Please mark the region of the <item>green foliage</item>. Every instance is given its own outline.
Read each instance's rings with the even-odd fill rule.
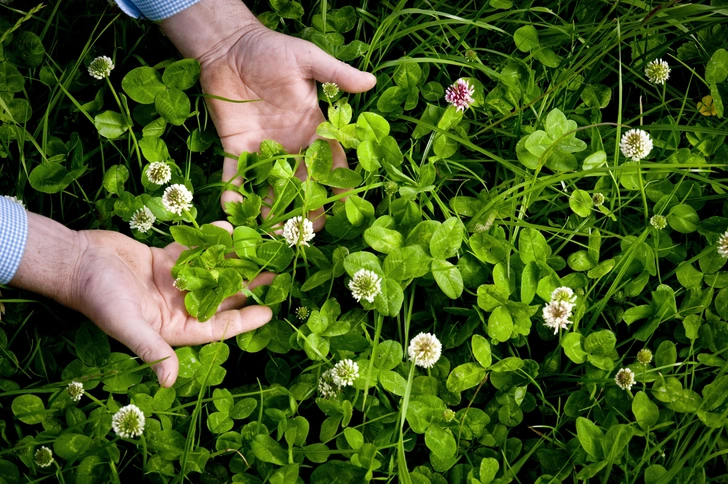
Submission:
[[[46,8],[26,17],[11,8],[0,22],[0,193],[21,197],[31,209],[77,228],[118,230],[156,248],[176,241],[182,248],[168,283],[182,292],[191,325],[207,324],[221,305],[263,304],[274,313],[270,323],[226,341],[176,348],[180,376],[172,388],[160,388],[153,371],[84,318],[30,294],[4,288],[0,304],[0,404],[7,410],[0,420],[0,481],[125,482],[140,474],[156,482],[270,482],[274,484],[389,481],[421,483],[702,482],[721,480],[726,464],[728,272],[718,246],[728,227],[724,109],[728,83],[724,2],[666,4],[651,12],[629,3],[550,2],[529,6],[505,0],[396,6],[374,2],[347,5],[271,0],[256,15],[266,27],[307,40],[335,57],[378,76],[372,92],[319,97],[325,118],[310,146],[288,153],[288,139],[264,140],[249,152],[224,153],[205,105],[198,60],[178,58],[154,27],[103,11],[102,2]],[[132,402],[147,418],[143,438],[119,439],[112,429],[112,414]],[[325,212],[326,224],[306,245],[285,239],[280,226],[297,216],[314,218],[318,208]],[[650,156],[634,164],[620,156],[619,138],[629,128],[645,129],[654,140]],[[567,322],[555,331],[544,325],[553,291],[562,286],[574,291]],[[427,367],[414,365],[409,343],[420,333],[435,334],[441,345],[439,358]],[[345,359],[358,364],[353,384],[320,391],[326,372]],[[164,207],[165,188],[180,183],[193,193],[192,207],[180,215]],[[97,55],[112,55],[117,65],[107,80],[93,80],[83,68]],[[667,85],[651,85],[643,74],[647,63],[661,57],[672,69]],[[443,98],[460,78],[472,88],[470,107],[458,110]],[[376,275],[376,294],[356,300],[350,287],[362,269]],[[238,189],[221,181],[221,159],[237,156]],[[41,445],[52,449],[57,466],[37,468],[33,455]],[[131,229],[134,215],[147,209],[156,217],[152,230]],[[616,372],[628,368],[636,380],[628,391],[616,385]],[[81,382],[86,393],[77,404],[65,390],[70,381]],[[233,188],[244,197],[220,208],[221,192]],[[248,285],[267,271],[276,274],[269,285]],[[664,229],[649,223],[654,214],[666,217]],[[166,181],[156,184],[154,169],[170,172]],[[227,217],[233,233],[212,223]],[[650,362],[636,359],[641,349],[650,349]]]

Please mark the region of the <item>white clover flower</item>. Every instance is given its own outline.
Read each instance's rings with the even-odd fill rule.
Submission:
[[[319,393],[321,397],[327,399],[334,398],[338,395],[339,391],[339,387],[334,383],[333,377],[334,369],[329,369],[322,374],[319,381],[318,387]]]
[[[663,230],[667,225],[667,218],[661,215],[655,215],[650,218],[650,223],[655,229],[659,230]]]
[[[26,208],[26,207],[23,201],[14,196],[7,195],[3,195],[3,197],[22,206],[25,210]]]
[[[576,302],[577,298],[572,289],[566,286],[562,286],[555,289],[551,294],[551,301],[563,301],[568,303],[573,306]]]
[[[428,333],[420,333],[412,339],[408,348],[408,355],[410,360],[414,361],[415,365],[425,368],[431,368],[439,359],[441,355],[442,347],[441,343],[435,335]]]
[[[634,374],[632,370],[628,368],[621,368],[617,373],[615,377],[615,382],[621,389],[626,390],[630,390],[635,383],[635,378]]]
[[[373,271],[364,269],[361,269],[355,273],[348,286],[352,292],[352,296],[359,302],[362,298],[373,304],[373,302],[375,297],[381,293],[381,283],[382,279]]]
[[[132,404],[129,404],[115,413],[112,419],[112,428],[121,438],[134,438],[141,435],[143,433],[145,425],[145,418],[143,412],[136,406]]]
[[[69,396],[72,400],[76,402],[80,401],[84,393],[84,388],[82,383],[73,381],[67,386],[66,390]]]
[[[308,308],[304,306],[300,307],[298,307],[295,312],[297,318],[302,321],[306,320],[309,316],[310,312]]]
[[[474,50],[470,49],[465,52],[464,57],[465,57],[467,62],[476,62],[478,59],[478,55]]]
[[[622,136],[620,144],[620,148],[623,155],[631,161],[638,161],[648,156],[653,147],[652,139],[648,133],[640,129],[631,129]]]
[[[322,85],[322,89],[324,93],[327,97],[331,99],[335,97],[339,92],[339,88],[337,84],[332,82],[327,82]]]
[[[142,233],[148,232],[152,227],[156,219],[154,215],[148,207],[144,206],[143,208],[137,210],[132,216],[129,223],[131,229],[135,229]]]
[[[474,88],[468,82],[463,79],[458,79],[455,84],[447,88],[445,98],[446,102],[455,107],[459,111],[464,111],[469,108],[474,101],[472,97],[474,93]]]
[[[653,356],[652,352],[648,348],[644,348],[640,350],[639,350],[637,354],[637,358],[638,362],[644,365],[651,363]]]
[[[592,201],[594,205],[594,206],[598,207],[602,205],[605,201],[605,196],[601,193],[597,192],[592,195]]]
[[[286,221],[283,230],[283,236],[290,247],[297,245],[309,246],[308,242],[314,238],[315,234],[313,230],[313,225],[311,221],[301,216],[297,216]]]
[[[554,334],[557,334],[559,329],[568,329],[568,325],[572,323],[569,319],[574,305],[566,301],[550,301],[543,309],[544,325],[554,330]]]
[[[334,367],[331,376],[332,380],[339,388],[353,385],[354,381],[359,376],[359,368],[357,363],[349,359],[345,359],[338,362]]]
[[[158,185],[162,185],[168,183],[171,179],[171,175],[172,175],[170,166],[167,163],[160,161],[154,162],[149,165],[146,171],[146,176],[150,182]]]
[[[650,62],[645,69],[645,74],[649,81],[655,84],[663,84],[669,79],[669,75],[671,70],[667,62],[661,59],[657,59]]]
[[[45,446],[41,446],[34,454],[34,458],[36,466],[43,468],[48,467],[54,462],[54,458],[51,449]]]
[[[721,257],[728,258],[728,231],[721,235],[718,241],[718,245],[717,250]]]
[[[162,199],[163,206],[168,211],[180,215],[186,210],[191,209],[193,196],[184,184],[173,184],[165,189]]]
[[[186,290],[184,284],[184,282],[181,277],[180,279],[178,276],[173,282],[173,287],[174,287],[179,290],[182,291]]]
[[[114,65],[112,59],[107,56],[99,56],[94,59],[89,65],[88,70],[89,75],[95,78],[100,80],[108,77],[115,66]]]

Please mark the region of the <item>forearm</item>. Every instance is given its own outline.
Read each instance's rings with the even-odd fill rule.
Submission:
[[[17,271],[10,282],[12,286],[32,291],[53,299],[67,306],[74,307],[76,296],[73,282],[76,278],[76,272],[79,260],[83,251],[83,238],[76,232],[51,219],[28,212],[28,234],[24,253]]]
[[[164,20],[160,24],[161,29],[172,41],[184,57],[198,59],[206,53],[214,52],[237,33],[248,28],[261,25],[255,17],[241,0],[204,0]]]

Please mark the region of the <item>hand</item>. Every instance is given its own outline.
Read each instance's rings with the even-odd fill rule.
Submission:
[[[343,91],[354,93],[367,91],[375,85],[377,78],[335,59],[311,43],[272,31],[261,25],[239,0],[204,0],[163,22],[161,26],[183,55],[197,58],[201,64],[201,86],[206,93],[236,100],[260,100],[248,103],[235,103],[209,98],[206,102],[225,151],[237,156],[243,151],[256,152],[263,139],[277,140],[289,153],[297,153],[317,139],[316,128],[325,118],[319,106],[315,81],[336,83]],[[223,180],[238,186],[243,182],[237,175],[237,160],[228,158],[224,161]],[[331,142],[334,167],[348,167],[345,154],[338,142]],[[243,200],[239,192],[227,191],[222,196],[223,208],[225,202]],[[296,175],[305,180],[305,166],[302,162]],[[319,229],[323,224],[323,218],[313,216],[315,228]]]
[[[242,293],[225,300],[214,317],[202,324],[186,313],[183,293],[174,287],[171,269],[184,247],[174,243],[163,249],[149,247],[119,233],[101,230],[74,232],[47,218],[29,212],[29,235],[23,260],[11,284],[46,295],[69,307],[83,313],[109,335],[126,345],[145,362],[163,360],[153,366],[162,386],[169,387],[176,381],[179,369],[179,361],[171,346],[201,344],[224,339],[261,326],[271,319],[271,311],[268,307],[254,306],[244,307],[246,299]],[[270,283],[271,275],[266,275],[258,278],[247,287],[253,289],[256,285]],[[229,224],[223,222],[218,224],[232,230]]]

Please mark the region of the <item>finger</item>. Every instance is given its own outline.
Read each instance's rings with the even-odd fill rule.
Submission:
[[[218,309],[220,311],[224,311],[232,309],[240,309],[247,303],[247,296],[241,292],[226,299],[225,299]],[[261,285],[270,285],[275,277],[275,274],[270,272],[265,272],[258,275],[253,281],[249,282],[246,288],[251,291]]]
[[[309,62],[308,71],[309,77],[312,77],[321,83],[330,82],[336,83],[341,90],[351,93],[358,93],[367,91],[374,87],[376,83],[376,77],[372,74],[361,71],[343,62],[336,59],[310,43],[310,49],[307,61]]]
[[[114,338],[121,342],[147,363],[158,362],[151,367],[156,373],[161,386],[168,388],[174,384],[178,376],[179,364],[177,356],[171,347],[140,315],[131,315],[125,314],[122,321],[115,316],[110,325],[104,325],[106,331]]]
[[[174,345],[191,345],[204,344],[214,341],[220,341],[257,328],[267,323],[272,318],[272,311],[266,306],[249,306],[239,310],[228,310],[219,312],[206,322],[201,323],[195,318],[191,317],[187,320],[183,333],[177,336]]]

